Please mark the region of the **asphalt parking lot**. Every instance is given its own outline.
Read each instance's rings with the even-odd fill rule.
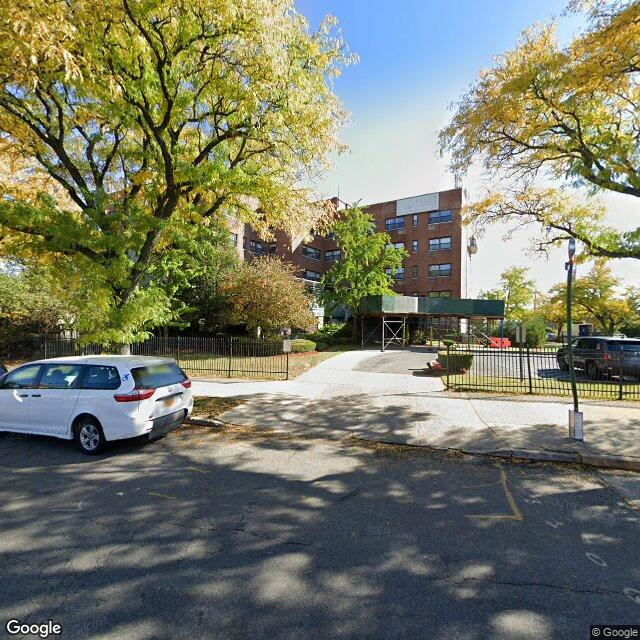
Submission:
[[[557,639],[589,638],[589,623],[631,623],[640,621],[639,514],[589,472],[576,469],[496,463],[490,460],[447,456],[418,448],[346,443],[311,438],[269,437],[241,428],[219,434],[196,427],[150,444],[123,443],[95,459],[78,454],[68,442],[0,434],[2,536],[0,550],[4,578],[0,587],[0,618],[36,623],[50,619],[62,625],[64,638],[308,638]]]

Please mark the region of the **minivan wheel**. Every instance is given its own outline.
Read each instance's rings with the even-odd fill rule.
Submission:
[[[105,438],[101,427],[96,420],[89,418],[83,418],[77,423],[75,432],[76,434],[76,442],[81,451],[88,455],[94,455],[102,451],[105,445]]]

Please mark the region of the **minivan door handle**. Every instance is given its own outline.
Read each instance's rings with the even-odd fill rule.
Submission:
[[[24,398],[29,397],[29,394],[18,394],[18,397]]]
[[[41,397],[41,394],[32,394],[31,398],[32,397]]]

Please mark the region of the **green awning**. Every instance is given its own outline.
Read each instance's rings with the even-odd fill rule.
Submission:
[[[363,297],[360,306],[360,313],[364,316],[395,315],[422,315],[452,317],[471,317],[504,318],[504,301],[496,300],[416,297],[412,296],[385,296],[379,295]]]

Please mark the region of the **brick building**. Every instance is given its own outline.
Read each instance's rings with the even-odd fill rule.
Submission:
[[[402,246],[410,254],[404,261],[403,269],[395,274],[394,290],[400,294],[427,297],[444,297],[461,298],[467,295],[465,274],[466,248],[461,220],[462,190],[458,188],[449,190],[367,205],[363,208],[374,217],[378,230],[387,232],[396,246]],[[314,236],[310,239],[298,238],[291,239],[283,233],[277,233],[274,242],[263,241],[248,225],[232,228],[233,237],[240,257],[244,259],[262,255],[277,255],[292,262],[299,267],[300,277],[312,283],[317,282],[341,255],[333,237]]]

